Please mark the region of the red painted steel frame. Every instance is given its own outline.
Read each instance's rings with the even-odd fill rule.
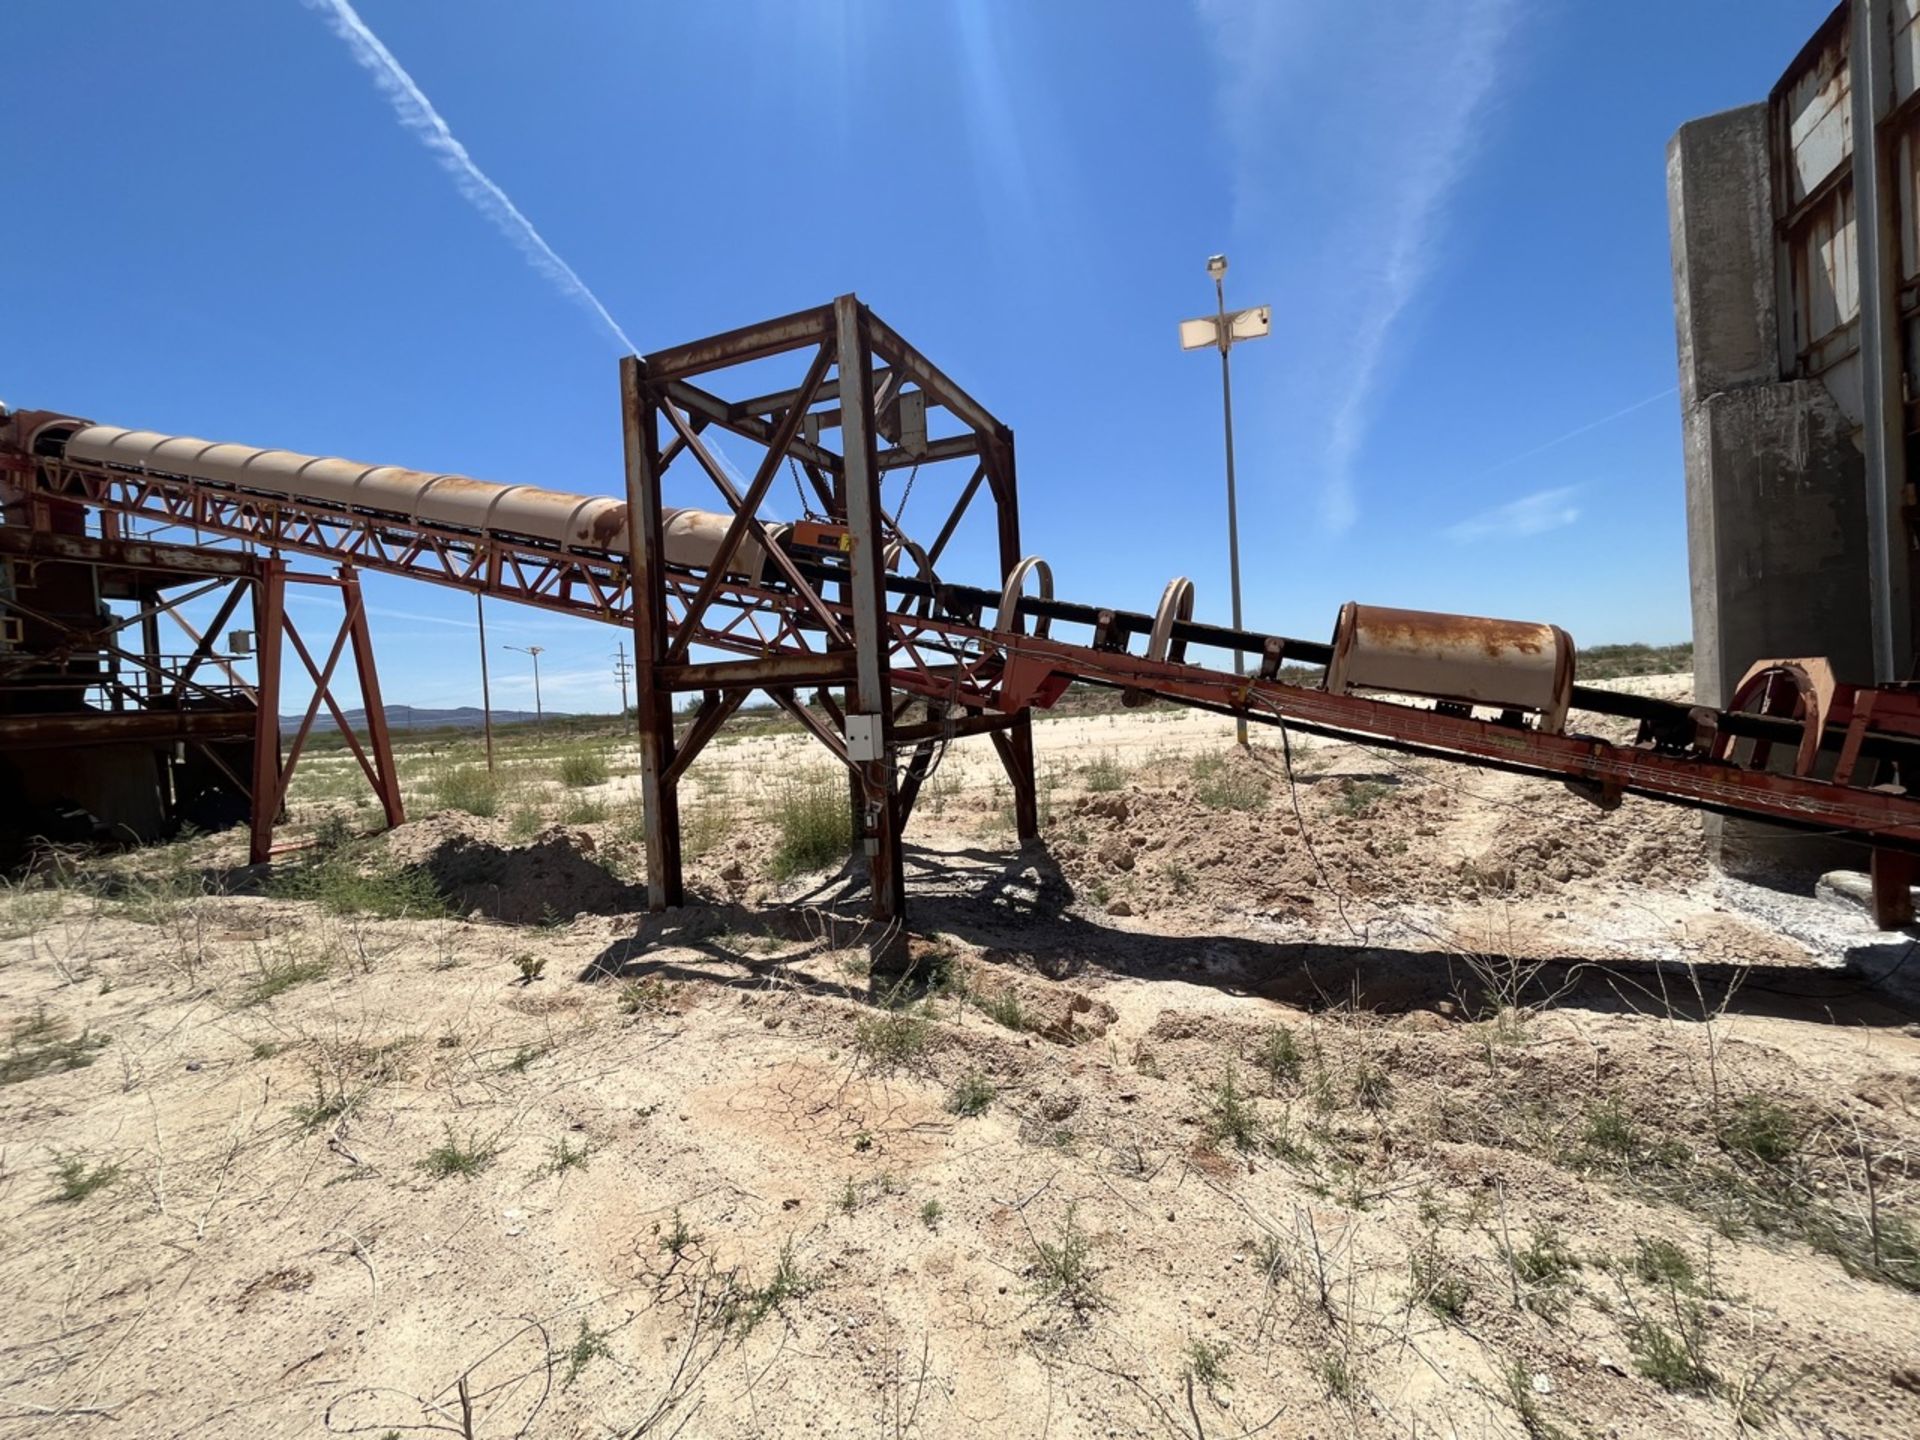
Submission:
[[[93,506],[106,518],[141,519],[455,587],[634,629],[649,852],[649,900],[654,909],[681,903],[676,785],[693,757],[753,688],[798,707],[796,690],[817,687],[832,723],[819,730],[849,766],[880,919],[901,918],[898,833],[935,747],[961,734],[990,733],[1013,781],[1021,837],[1037,834],[1029,708],[1048,705],[1075,679],[1268,721],[1566,781],[1607,803],[1626,793],[1853,835],[1878,847],[1876,891],[1893,897],[1909,851],[1920,850],[1920,803],[1900,785],[1878,787],[1860,745],[1875,735],[1920,735],[1920,695],[1903,687],[1840,687],[1829,718],[1846,736],[1832,779],[1817,778],[1818,743],[1803,744],[1793,775],[1767,769],[1768,744],[1725,745],[1718,712],[1693,711],[1698,737],[1625,745],[1180,663],[1022,633],[1018,608],[989,627],[922,601],[886,608],[880,550],[894,539],[915,550],[880,501],[880,479],[892,470],[964,457],[974,466],[925,563],[929,571],[983,486],[995,505],[1000,575],[1009,575],[1021,558],[1012,433],[850,295],[825,306],[622,363],[632,557],[358,511],[330,503],[50,457],[18,457],[8,466],[36,496]],[[691,456],[733,514],[725,549],[751,537],[778,572],[767,582],[668,567],[661,541],[661,476],[677,458]],[[773,544],[754,513],[780,461],[799,468],[829,517],[851,537],[851,562],[841,578],[814,584]],[[790,391],[730,402],[692,382],[729,367],[812,348],[807,379]],[[900,439],[900,401],[907,385],[965,426],[963,433],[908,445]],[[767,448],[743,494],[701,437],[713,428]],[[354,752],[397,823],[399,802],[381,716],[374,757]],[[848,754],[846,715],[829,690],[879,732],[882,759],[860,761]],[[372,674],[357,589],[344,571],[356,663]],[[691,728],[675,740],[672,696],[692,691],[708,695]],[[927,720],[906,725],[891,692],[927,703]],[[840,428],[841,454],[818,443],[819,431]],[[258,781],[282,795],[288,767]],[[739,659],[693,661],[695,646]],[[895,767],[898,753],[911,753],[904,782]],[[1903,918],[1889,897],[1881,919]]]
[[[249,861],[257,865],[271,858],[273,830],[284,811],[286,794],[321,707],[325,706],[341,732],[349,750],[380,800],[388,827],[404,824],[404,809],[357,575],[349,564],[332,576],[289,571],[281,558],[267,558],[256,594],[258,697]],[[337,589],[342,599],[342,618],[326,649],[324,663],[317,663],[286,607],[288,585],[309,585]],[[286,650],[292,649],[315,686],[289,750],[283,756],[279,709]],[[343,653],[350,646],[360,688],[369,744],[363,749],[332,690],[333,678]]]

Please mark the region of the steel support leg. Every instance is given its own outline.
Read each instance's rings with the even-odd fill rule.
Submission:
[[[834,301],[848,527],[851,537],[849,588],[856,656],[856,683],[848,718],[850,731],[856,722],[871,726],[878,752],[855,754],[851,764],[860,781],[872,918],[888,924],[890,930],[873,957],[875,969],[898,969],[905,956],[904,934],[897,927],[905,918],[905,886],[891,745],[892,711],[888,680],[890,643],[884,593],[885,571],[877,454],[872,414],[872,367],[863,315],[857,299],[849,294]]]
[[[1882,930],[1900,929],[1914,922],[1915,915],[1912,894],[1915,867],[1913,856],[1906,852],[1875,848],[1871,853],[1871,879],[1874,922]]]
[[[345,608],[374,772],[373,781],[390,829],[405,823],[403,803],[368,624],[356,572],[349,564],[339,567],[343,604]]]
[[[1031,711],[1022,709],[1005,732],[1006,745],[1001,753],[1013,790],[1017,835],[1022,844],[1038,841],[1040,833],[1037,799],[1037,776],[1033,746]]]
[[[993,738],[1012,786],[1017,836],[1022,845],[1039,840],[1039,824],[1030,709],[1023,708],[1005,732],[994,732]],[[1018,563],[1021,557],[1017,484],[1012,433],[1004,429],[989,442],[982,462],[995,500],[1000,561],[1003,579]]]
[[[636,727],[639,734],[649,910],[657,912],[683,904],[682,856],[676,777],[672,775],[675,747],[671,692],[660,680],[658,669],[668,650],[667,598],[662,560],[660,462],[654,403],[644,384],[643,361],[631,355],[620,362],[630,544],[630,571],[636,663]]]
[[[262,864],[269,860],[274,827],[281,809],[279,700],[283,642],[285,591],[285,564],[275,556],[264,561],[255,601],[258,685],[251,799],[250,864]]]

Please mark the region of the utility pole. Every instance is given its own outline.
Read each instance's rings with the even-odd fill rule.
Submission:
[[[628,684],[632,674],[631,663],[626,654],[624,641],[619,644],[616,659],[615,672],[621,688],[621,718],[628,718]],[[633,718],[634,728],[637,735],[637,712]]]
[[[487,769],[490,775],[494,772],[494,752],[491,716],[490,691],[484,612],[484,592],[475,591],[479,636],[480,661],[483,699],[483,726]]]
[[[1221,357],[1225,432],[1225,463],[1233,629],[1242,630],[1241,594],[1237,529],[1237,507],[1229,356],[1232,344],[1267,335],[1270,330],[1270,306],[1257,306],[1229,314],[1224,304],[1224,277],[1229,263],[1223,253],[1209,257],[1206,267],[1216,286],[1216,315],[1183,322],[1180,328],[1183,349],[1216,347]],[[1242,715],[1236,722],[1237,743],[1244,749],[1248,746],[1248,723]],[[1236,675],[1244,675],[1244,655],[1236,645],[1233,657]]]
[[[539,659],[545,647],[537,645],[527,646],[503,645],[505,649],[528,654],[532,657],[536,708],[536,726],[543,728],[544,722],[543,709],[541,701]]]

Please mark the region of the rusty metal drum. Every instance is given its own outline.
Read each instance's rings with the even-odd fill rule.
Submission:
[[[1325,686],[1330,693],[1347,694],[1359,690],[1395,693],[1454,703],[1521,711],[1537,717],[1540,730],[1557,734],[1563,730],[1574,677],[1574,645],[1568,633],[1554,625],[1371,606],[1350,602],[1342,607],[1336,624]]]

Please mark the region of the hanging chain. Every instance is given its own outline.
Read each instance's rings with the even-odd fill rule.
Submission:
[[[917,461],[911,470],[900,501],[892,518],[893,528],[902,534],[901,525],[917,476],[920,465]]]
[[[790,452],[786,457],[788,469],[793,482],[800,505],[800,519],[825,521],[831,517],[818,515],[811,506],[807,493],[802,485],[799,471],[793,456]]]

